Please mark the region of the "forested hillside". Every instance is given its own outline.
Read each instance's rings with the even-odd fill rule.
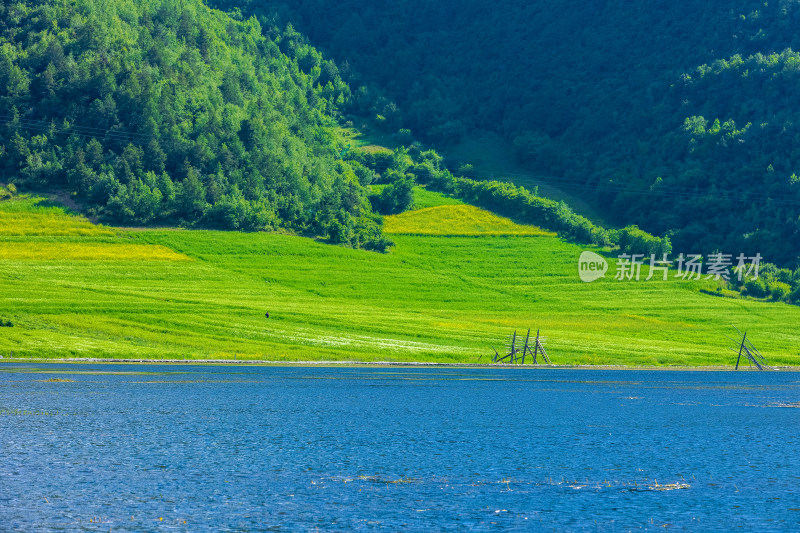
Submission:
[[[366,188],[350,164],[341,160],[334,119],[337,107],[351,96],[332,64],[291,31],[266,37],[256,20],[212,10],[198,0],[175,2],[164,0],[31,0],[0,4],[0,167],[6,180],[21,188],[66,190],[100,219],[125,224],[171,223],[251,230],[285,227],[357,246],[384,249],[378,218],[372,214]]]
[[[609,219],[620,225],[635,223],[656,234],[670,231],[675,249],[691,253],[728,252],[761,253],[774,262],[795,267],[800,243],[800,108],[796,105],[800,96],[800,1],[743,1],[734,5],[718,1],[581,2],[513,0],[499,4],[485,0],[436,1],[406,0],[376,4],[351,1],[217,0],[216,4],[257,14],[265,27],[283,28],[289,22],[335,60],[354,90],[347,109],[358,114],[371,114],[391,133],[405,127],[438,147],[446,147],[482,129],[500,133],[530,171],[551,176],[552,182],[597,203]]]

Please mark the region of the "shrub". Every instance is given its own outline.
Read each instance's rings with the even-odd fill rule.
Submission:
[[[413,141],[413,137],[412,133],[410,129],[403,128],[403,129],[398,130],[398,132],[394,134],[394,140],[401,145],[406,146],[410,145]]]
[[[358,161],[356,160],[352,160],[348,162],[350,166],[355,174],[358,180],[361,185],[366,186],[370,185],[376,179],[376,175],[374,171],[368,168]]]
[[[788,298],[788,301],[792,303],[800,305],[800,287],[798,287],[792,291]]]
[[[616,231],[612,231],[612,240],[616,241],[622,251],[626,253],[635,254],[643,254],[647,256],[653,254],[660,258],[665,254],[670,254],[672,250],[672,246],[668,237],[660,238],[654,236],[642,230],[636,226],[632,225]]]
[[[790,288],[787,284],[779,282],[775,282],[768,285],[770,292],[770,296],[773,301],[782,301],[787,299],[790,292]]]
[[[769,289],[767,284],[763,277],[756,279],[748,280],[745,284],[743,293],[749,296],[760,298],[766,297],[769,293]]]
[[[371,197],[374,210],[385,215],[397,214],[405,211],[412,207],[413,203],[413,190],[414,182],[412,178],[408,177],[403,177],[383,188],[380,195]]]
[[[257,231],[269,229],[278,225],[280,221],[271,206],[265,201],[247,201],[235,186],[231,195],[223,195],[219,201],[209,208],[205,214],[204,222],[212,226],[231,230],[250,231]]]

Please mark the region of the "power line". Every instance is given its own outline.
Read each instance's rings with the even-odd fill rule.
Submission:
[[[29,119],[4,115],[0,115],[0,120],[6,120],[6,125],[10,127],[17,126],[27,130],[45,133],[53,133],[57,135],[77,135],[83,137],[91,137],[101,139],[110,138],[114,140],[133,140],[146,141],[153,138],[147,135],[120,129],[106,129],[94,127],[71,124],[66,128],[56,125],[51,121]]]

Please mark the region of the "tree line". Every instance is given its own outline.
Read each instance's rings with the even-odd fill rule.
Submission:
[[[119,224],[179,223],[184,225],[253,231],[281,227],[327,238],[333,242],[382,250],[388,245],[368,199],[369,191],[339,153],[336,130],[337,106],[349,98],[350,90],[335,68],[291,29],[267,36],[255,19],[213,10],[198,0],[177,3],[164,0],[49,0],[0,4],[0,167],[7,180],[24,189],[66,189],[87,206],[88,214]]]
[[[402,0],[381,4],[320,0],[214,0],[218,4],[258,15],[263,26],[279,28],[290,22],[335,60],[353,89],[344,109],[358,116],[368,116],[387,132],[410,132],[444,152],[464,139],[488,130],[502,136],[524,166],[594,203],[609,221],[619,226],[636,225],[653,234],[669,234],[675,248],[688,251],[731,249],[750,254],[760,253],[788,269],[800,266],[800,160],[797,99],[800,1],[767,2],[748,0],[733,5],[719,1],[592,3],[512,0],[501,5],[485,0],[440,1]]]

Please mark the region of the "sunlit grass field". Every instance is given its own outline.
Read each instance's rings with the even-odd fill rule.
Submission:
[[[168,248],[158,245],[148,245],[112,242],[100,243],[64,242],[29,241],[27,242],[4,242],[0,248],[0,260],[46,260],[50,261],[71,260],[102,261],[143,260],[147,261],[158,260],[174,261],[189,260],[189,257],[179,254]]]
[[[32,198],[22,197],[0,203],[0,237],[13,236],[115,236],[115,230],[93,224],[83,217],[67,215],[60,207],[49,206],[39,198]]]
[[[401,214],[386,217],[384,228],[386,233],[393,234],[450,236],[556,236],[551,232],[547,232],[535,226],[517,224],[507,218],[501,217],[490,212],[470,205],[440,205],[406,212]]]
[[[583,248],[531,228],[531,235],[504,236],[390,235],[396,245],[388,255],[349,249],[282,234],[170,230],[123,231],[106,228],[85,232],[88,222],[53,210],[45,213],[65,219],[48,233],[33,200],[16,199],[0,202],[0,218],[10,213],[31,215],[15,218],[16,234],[0,234],[0,323],[11,322],[14,327],[0,327],[0,355],[20,357],[75,357],[299,360],[488,362],[492,345],[501,350],[509,334],[532,328],[547,336],[548,353],[555,364],[690,365],[733,365],[736,355],[727,349],[731,323],[748,331],[748,336],[773,365],[800,365],[800,308],[790,305],[717,297],[699,293],[700,284],[683,281],[616,281],[609,277],[586,285],[578,279],[577,260]],[[40,229],[27,234],[26,224]],[[69,256],[68,249],[86,251]],[[443,227],[434,217],[428,223]]]

